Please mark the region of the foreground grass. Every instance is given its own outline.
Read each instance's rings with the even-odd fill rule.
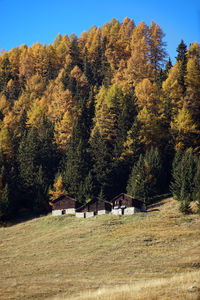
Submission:
[[[93,292],[86,292],[77,297],[69,298],[72,300],[132,300],[130,299],[139,300],[172,299],[176,299],[181,300],[185,299],[196,300],[200,300],[200,290],[198,287],[200,284],[200,271],[192,271],[194,272],[185,273],[182,275],[178,275],[171,277],[173,278],[157,279],[137,282],[134,284],[124,285],[111,288],[103,288]],[[64,295],[61,297],[53,297],[54,300],[68,299]],[[195,283],[195,285],[191,285],[191,283]]]
[[[148,213],[139,214],[132,216],[115,216],[109,215],[86,219],[69,218],[64,216],[58,217],[47,216],[18,224],[7,228],[0,228],[0,299],[80,299],[178,299],[199,299],[200,251],[200,217],[194,214],[184,218],[178,211],[177,203],[169,199],[162,201],[150,209]],[[196,290],[191,292],[187,289],[192,285],[197,286]]]

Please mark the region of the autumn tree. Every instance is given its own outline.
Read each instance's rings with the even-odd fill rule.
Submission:
[[[166,53],[165,48],[166,44],[163,40],[163,39],[165,35],[159,25],[152,21],[149,30],[149,52],[150,61],[154,69],[157,73],[163,62],[166,56]]]
[[[132,36],[131,45],[131,56],[127,63],[127,78],[130,83],[136,84],[145,78],[152,80],[154,79],[154,75],[153,68],[149,60],[148,36],[148,29],[147,25],[143,22],[142,21],[139,25],[134,28]]]
[[[59,197],[60,195],[65,194],[66,194],[66,189],[65,191],[64,186],[62,176],[60,173],[57,173],[55,177],[53,187],[49,190],[50,200],[50,205],[52,205],[52,201]]]
[[[195,41],[190,47],[187,54],[187,59],[188,61],[186,67],[186,74],[184,78],[185,79],[186,89],[186,94],[185,99],[186,105],[195,121],[198,123],[200,129],[199,114],[200,116],[200,105],[199,101],[200,93],[200,62],[200,48],[199,44]]]

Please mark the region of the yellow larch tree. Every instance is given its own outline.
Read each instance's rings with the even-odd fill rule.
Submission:
[[[26,123],[28,127],[32,127],[33,126],[37,128],[39,128],[42,122],[44,116],[44,112],[43,108],[39,99],[36,99],[27,112],[27,121]]]
[[[179,147],[180,148],[184,150],[188,148],[192,147],[195,152],[199,152],[200,150],[199,138],[197,138],[199,135],[199,131],[197,130],[197,126],[194,121],[193,121],[190,113],[187,108],[183,106],[174,117],[171,122],[171,131],[173,138],[174,136],[175,143],[175,147],[176,151]]]
[[[140,110],[141,109],[145,107],[146,107],[155,113],[157,112],[158,114],[159,106],[159,95],[157,86],[155,83],[151,83],[151,82],[148,78],[144,79],[136,85],[135,89],[135,93],[137,98],[137,101],[136,102]]]
[[[165,35],[159,25],[152,21],[149,30],[149,53],[150,61],[152,65],[154,70],[158,71],[163,60],[166,56],[166,53],[165,48],[166,44],[163,40],[163,39]]]
[[[190,46],[190,47],[187,54],[188,58],[187,66],[187,70],[185,78],[186,84],[186,90],[185,103],[190,112],[195,120],[199,125],[200,128],[200,124],[199,118],[200,110],[200,45],[196,42]]]
[[[176,62],[169,72],[168,78],[164,81],[162,86],[163,96],[165,98],[170,99],[171,105],[172,116],[176,114],[177,114],[178,110],[182,108],[184,103],[182,88],[178,81],[180,69],[180,62]]]
[[[21,77],[24,76],[26,80],[27,79],[31,78],[34,74],[34,59],[32,51],[32,49],[26,47],[22,52],[20,56],[20,60],[19,73]]]
[[[11,106],[10,102],[9,102],[4,94],[0,93],[0,110],[4,116],[10,111],[11,107]]]
[[[52,201],[54,200],[60,196],[64,194],[66,194],[66,192],[63,186],[63,182],[61,174],[57,174],[54,182],[52,190],[51,188],[49,192],[50,198],[50,203],[49,203],[52,207]]]
[[[131,45],[131,56],[127,64],[127,78],[129,82],[135,85],[145,78],[152,80],[154,79],[154,75],[153,68],[149,60],[148,36],[148,29],[147,25],[143,22],[142,21],[139,25],[134,28],[132,36]]]
[[[141,125],[139,136],[140,141],[143,143],[145,148],[148,149],[152,146],[160,148],[162,148],[163,145],[166,138],[166,132],[163,130],[162,125],[162,119],[158,117],[149,110],[148,110],[146,106],[137,114],[137,119]]]
[[[13,145],[11,135],[8,129],[4,127],[2,127],[0,131],[0,149],[7,158],[10,158],[13,152]]]

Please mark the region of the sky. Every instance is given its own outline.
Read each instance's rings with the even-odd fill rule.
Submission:
[[[73,32],[79,37],[84,30],[87,31],[94,25],[101,26],[105,23],[110,21],[113,17],[122,22],[126,16],[133,19],[136,25],[143,20],[148,26],[153,21],[158,24],[166,35],[164,40],[167,44],[166,50],[173,62],[176,55],[176,49],[182,38],[187,45],[195,41],[200,42],[200,0],[119,0],[101,0],[97,1],[87,0],[83,1],[77,0],[53,0],[0,0],[0,50],[4,49],[8,51],[12,48],[25,44],[29,46],[38,41],[42,44],[52,44],[59,32],[62,35],[67,34],[69,37]]]

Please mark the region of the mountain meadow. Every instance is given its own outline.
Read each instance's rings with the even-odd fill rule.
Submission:
[[[134,215],[126,216],[104,215],[91,218],[81,219],[74,217],[59,216],[55,217],[50,215],[28,220],[18,220],[14,226],[0,228],[0,249],[1,253],[0,266],[0,300],[17,300],[36,299],[59,300],[63,299],[72,300],[128,300],[181,299],[199,300],[200,294],[200,219],[196,213],[196,207],[192,207],[194,213],[186,216],[179,212],[177,201],[171,198],[167,198],[150,205],[146,213],[138,213]]]

